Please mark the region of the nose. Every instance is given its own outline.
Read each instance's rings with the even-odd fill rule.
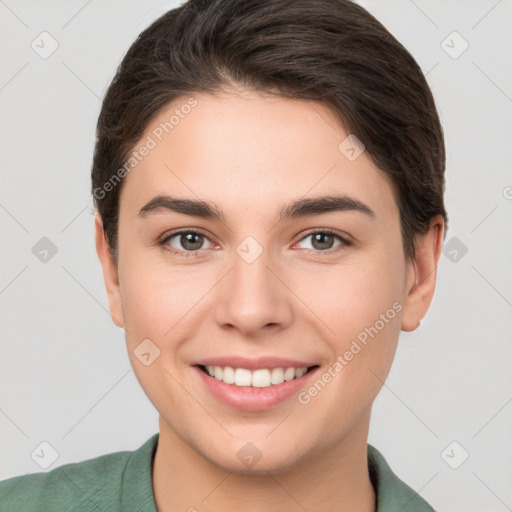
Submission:
[[[268,334],[269,330],[277,331],[286,327],[291,323],[293,314],[291,300],[292,295],[284,283],[285,279],[270,261],[264,251],[256,260],[249,262],[237,254],[234,257],[233,267],[222,281],[222,285],[218,290],[218,296],[214,310],[214,318],[217,324],[224,329],[238,330],[243,337],[257,337],[259,333]]]

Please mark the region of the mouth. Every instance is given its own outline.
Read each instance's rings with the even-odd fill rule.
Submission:
[[[194,362],[191,366],[199,380],[198,389],[207,394],[207,400],[215,399],[220,404],[244,411],[259,412],[265,411],[290,400],[311,383],[314,377],[320,370],[321,365],[306,359],[295,359],[268,355],[256,357],[246,357],[231,354],[213,357]]]
[[[265,388],[278,386],[291,381],[301,379],[301,378],[317,369],[319,365],[306,366],[300,367],[288,367],[262,368],[254,370],[250,370],[245,368],[235,368],[228,366],[205,365],[199,364],[196,367],[209,377],[228,385],[250,388]]]

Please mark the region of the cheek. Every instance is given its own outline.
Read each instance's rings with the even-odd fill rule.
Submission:
[[[323,299],[310,307],[318,312],[323,324],[329,327],[323,329],[331,354],[331,361],[310,387],[300,395],[300,403],[305,405],[304,411],[315,408],[317,419],[325,415],[322,422],[312,424],[311,429],[319,428],[317,435],[329,440],[338,437],[341,424],[347,428],[368,410],[379,391],[391,367],[400,331],[400,321],[402,308],[400,291],[403,277],[399,265],[392,265],[393,258],[383,256],[366,261],[360,265],[348,266],[326,278],[317,280],[317,286],[324,291]]]
[[[120,278],[120,289],[126,326],[129,332],[138,332],[148,336],[150,332],[161,337],[172,327],[174,318],[186,307],[187,295],[183,294],[181,283],[182,278],[177,272],[173,274],[170,269],[166,268],[146,251],[135,244],[131,247],[126,247],[120,258],[119,264]]]
[[[403,299],[402,290],[403,282],[404,264],[400,262],[400,253],[391,253],[384,251],[376,251],[363,258],[356,257],[337,267],[329,269],[325,272],[318,271],[308,281],[308,288],[304,289],[304,295],[307,290],[308,304],[311,308],[324,322],[331,332],[331,336],[340,340],[346,340],[356,336],[366,328],[374,324],[391,308],[390,312],[386,317],[386,325],[398,323],[397,305],[393,308],[393,303],[400,303]]]
[[[157,263],[136,258],[134,254],[125,259],[122,268],[120,263],[120,276],[122,304],[128,342],[130,346],[145,338],[154,339],[168,358],[177,348],[169,346],[177,340],[192,336],[198,327],[197,316],[205,313],[205,297],[213,286],[211,273],[194,266],[174,268],[161,261]]]
[[[338,373],[346,376],[341,379],[354,388],[368,387],[368,379],[380,384],[373,372],[379,376],[387,375],[393,359],[400,331],[403,296],[402,292],[404,265],[402,253],[383,250],[378,254],[374,252],[371,257],[346,266],[316,281],[317,290],[322,290],[321,298],[311,305],[311,309],[319,312],[319,317],[328,328],[325,332],[330,345],[333,362],[337,357],[342,357],[343,370]]]
[[[201,299],[207,291],[206,282],[203,290],[199,284],[203,281],[195,274],[171,269],[170,267],[143,261],[133,255],[124,260],[120,273],[121,291],[125,324],[127,350],[135,374],[142,388],[157,410],[161,411],[169,407],[175,408],[186,407],[187,403],[175,379],[180,379],[176,373],[177,361],[182,340],[193,337],[198,324],[195,316],[201,308]],[[149,365],[143,357],[143,353],[149,353]]]

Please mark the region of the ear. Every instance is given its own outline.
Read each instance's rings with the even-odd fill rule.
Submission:
[[[441,252],[445,227],[442,215],[438,215],[431,220],[428,232],[415,238],[417,247],[415,258],[407,263],[406,295],[404,299],[401,329],[405,331],[412,331],[416,329],[427,312],[434,294],[437,274],[437,267]]]
[[[96,248],[99,259],[102,266],[105,285],[108,297],[109,307],[113,322],[119,327],[124,327],[124,322],[121,304],[121,299],[118,275],[116,267],[114,263],[104,230],[102,220],[100,215],[96,212],[95,219],[95,234]]]

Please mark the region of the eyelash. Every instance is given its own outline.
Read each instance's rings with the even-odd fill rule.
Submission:
[[[178,235],[187,234],[195,234],[203,236],[207,239],[209,238],[202,232],[192,229],[185,230],[182,230],[170,233],[157,243],[158,245],[172,254],[184,257],[197,257],[199,250],[193,251],[183,251],[171,248],[166,243],[172,238]],[[325,229],[312,231],[304,235],[298,242],[301,242],[308,237],[315,234],[328,234],[337,238],[342,244],[336,247],[322,251],[313,249],[305,249],[308,253],[322,256],[336,251],[352,245],[351,241],[343,237],[333,230],[327,228]]]

